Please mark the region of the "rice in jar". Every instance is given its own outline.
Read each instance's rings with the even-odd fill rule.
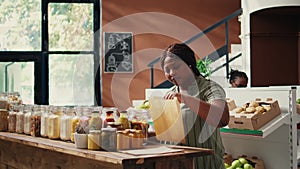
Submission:
[[[40,135],[43,137],[48,137],[47,128],[48,120],[49,112],[49,108],[52,106],[42,105],[41,106],[41,120]]]
[[[20,134],[24,133],[24,113],[23,111],[24,105],[19,105],[18,107],[18,111],[16,115],[16,133],[20,133]]]
[[[65,107],[63,113],[62,117],[61,115],[60,124],[60,139],[66,141],[71,140],[72,128],[72,121],[74,114],[74,110],[73,108]]]
[[[33,105],[25,105],[24,108],[24,132],[25,134],[30,135],[31,133],[31,129],[32,123],[31,118]]]
[[[11,105],[9,112],[8,119],[8,131],[11,132],[15,133],[16,131],[16,119],[17,109],[17,105]]]
[[[63,107],[58,106],[54,106],[52,109],[52,110],[48,118],[48,128],[47,130],[48,134],[48,138],[53,139],[60,139],[60,118],[63,113],[62,109]]]

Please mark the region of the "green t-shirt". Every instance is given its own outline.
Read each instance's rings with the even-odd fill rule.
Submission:
[[[181,109],[186,137],[185,138],[185,142],[183,145],[195,147],[214,149],[214,155],[210,155],[196,158],[195,163],[195,169],[225,169],[224,164],[223,157],[224,153],[224,149],[220,133],[219,128],[209,125],[194,112],[190,108],[183,104],[181,104]],[[225,91],[220,85],[215,82],[211,80],[206,79],[199,75],[196,80],[194,84],[188,87],[187,93],[192,96],[199,98],[204,101],[209,103],[216,99],[220,99],[225,101]],[[214,116],[213,112],[209,112],[209,116]],[[220,120],[220,117],[216,117],[216,120]],[[172,90],[176,90],[176,87]]]

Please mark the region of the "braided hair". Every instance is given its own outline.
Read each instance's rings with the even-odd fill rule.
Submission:
[[[201,75],[196,65],[197,65],[195,56],[194,52],[189,46],[184,43],[174,43],[169,46],[164,50],[161,58],[160,59],[161,63],[161,67],[164,68],[164,62],[167,56],[168,57],[177,57],[184,61],[191,69],[196,76],[197,76]]]
[[[243,78],[248,81],[248,77],[247,77],[246,73],[238,70],[235,70],[231,69],[230,73],[230,77],[229,81],[230,83],[234,82],[234,80],[238,77]]]

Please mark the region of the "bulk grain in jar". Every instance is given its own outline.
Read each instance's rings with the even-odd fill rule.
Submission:
[[[17,108],[18,106],[18,111],[16,115],[16,133],[20,133],[20,134],[24,133],[24,105],[18,105]]]
[[[7,98],[8,106],[9,108],[13,106],[14,105],[18,105],[22,104],[22,100],[20,95],[19,92],[8,92],[7,94]]]
[[[130,137],[130,147],[133,149],[139,149],[143,147],[144,137],[141,130],[130,129],[129,132],[128,136]]]
[[[30,135],[31,133],[31,129],[32,123],[31,118],[33,105],[25,105],[24,108],[24,132],[25,134]]]
[[[102,128],[101,131],[101,147],[103,150],[110,151],[116,151],[117,149],[117,129],[115,128]]]
[[[40,135],[43,137],[48,137],[48,134],[47,129],[48,124],[49,108],[52,106],[45,105],[41,105],[41,120]]]
[[[143,138],[144,136],[144,141],[147,142],[148,138],[148,131],[149,125],[148,123],[151,118],[150,113],[148,110],[144,109],[132,109],[128,111],[128,113],[131,129],[140,130],[141,130],[141,134]]]
[[[100,150],[101,148],[101,130],[89,130],[88,139],[88,149],[91,150]]]
[[[117,150],[126,150],[131,148],[130,145],[130,140],[131,140],[128,134],[129,134],[129,130],[124,130],[120,131],[121,130],[117,131]]]
[[[17,105],[10,105],[9,109],[8,122],[8,131],[11,132],[15,133],[16,131],[16,119],[17,109]]]
[[[62,116],[63,112],[63,107],[61,106],[53,106],[51,109],[51,111],[48,118],[48,125],[47,130],[48,134],[48,138],[53,139],[60,139],[60,117]]]
[[[2,110],[3,109],[7,110],[8,108],[8,103],[7,98],[8,100],[7,95],[7,93],[5,92],[0,92],[0,109]]]
[[[7,93],[3,92],[0,92],[0,131],[7,131],[8,129],[8,108],[7,97]]]
[[[8,114],[9,116],[8,110],[4,109],[0,109],[0,131],[4,131],[4,132],[8,130]]]
[[[71,141],[74,142],[74,135],[76,131],[76,127],[79,123],[79,117],[82,113],[83,110],[82,107],[78,106],[77,105],[74,109],[74,115],[72,119],[72,123],[71,134]]]
[[[31,130],[31,136],[36,137],[40,136],[41,122],[41,108],[40,110],[41,106],[39,105],[34,105],[33,107],[33,111],[31,117],[31,125],[32,123]]]
[[[65,107],[63,111],[63,115],[61,116],[60,125],[60,139],[66,141],[67,141],[71,140],[72,128],[72,121],[74,114],[74,109],[70,107]]]
[[[102,126],[102,122],[101,113],[102,107],[94,107],[92,108],[92,112],[91,119],[89,121],[89,129],[92,130],[101,130]]]

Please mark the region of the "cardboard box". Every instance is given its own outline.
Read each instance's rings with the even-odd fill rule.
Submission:
[[[297,104],[296,107],[296,108],[297,111],[296,111],[299,115],[300,113],[300,104]]]
[[[271,107],[270,108],[269,110],[265,112],[260,114],[248,113],[236,113],[231,111],[230,114],[230,120],[228,126],[229,128],[244,129],[257,130],[273,119],[277,116],[281,114],[281,109],[280,111],[279,105],[277,100],[275,101],[268,99],[268,100],[264,102],[262,101],[257,101],[260,106],[266,105]],[[245,103],[248,104],[250,103]]]
[[[229,111],[231,111],[237,107],[234,100],[229,98],[226,98],[227,106],[228,104]]]

